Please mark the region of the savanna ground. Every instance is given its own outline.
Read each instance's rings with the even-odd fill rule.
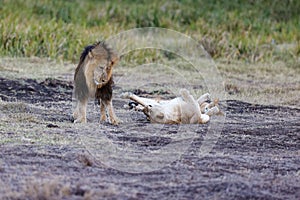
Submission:
[[[188,2],[173,2],[163,1],[160,7],[157,2],[149,3],[150,11],[147,15],[146,6],[141,3],[132,4],[128,1],[106,3],[57,1],[61,3],[22,1],[0,1],[4,6],[0,8],[1,24],[0,99],[0,146],[1,150],[0,165],[0,199],[199,199],[300,199],[300,177],[300,102],[299,31],[298,2],[288,1],[287,5],[281,5],[283,1],[265,1],[261,4],[257,1],[241,2],[237,1],[227,4],[210,1]],[[225,95],[220,100],[220,105],[225,113],[225,122],[218,138],[209,138],[208,132],[211,125],[223,120],[214,116],[211,123],[204,125],[154,125],[149,123],[143,114],[131,111],[124,107],[129,101],[121,98],[123,92],[131,91],[147,97],[171,98],[177,95],[180,88],[188,88],[195,97],[208,91],[203,76],[183,60],[163,51],[143,50],[126,54],[115,69],[114,104],[117,116],[124,122],[115,127],[107,123],[99,123],[99,106],[91,101],[89,107],[87,124],[71,124],[73,75],[80,52],[85,45],[93,42],[101,36],[105,38],[122,30],[145,26],[156,26],[176,29],[199,39],[214,58],[223,80]],[[206,141],[212,144],[212,150],[205,156],[199,152]],[[115,148],[112,154],[107,145]],[[179,148],[168,149],[172,145]]]

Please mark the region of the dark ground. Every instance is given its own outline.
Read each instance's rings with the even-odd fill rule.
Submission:
[[[72,96],[72,83],[54,79],[47,79],[41,82],[30,79],[21,79],[11,80],[0,78],[1,127],[0,192],[1,199],[152,199],[300,199],[300,109],[285,107],[258,105],[233,100],[223,101],[223,105],[227,104],[225,125],[219,138],[209,155],[202,157],[196,155],[209,125],[204,125],[196,130],[197,137],[192,141],[187,151],[177,160],[167,164],[156,170],[148,172],[132,173],[109,167],[95,159],[87,147],[75,142],[84,134],[89,135],[94,129],[98,130],[97,134],[103,134],[115,143],[121,145],[132,145],[137,149],[144,151],[159,149],[173,142],[172,136],[179,134],[176,126],[165,126],[160,129],[161,133],[157,134],[154,125],[148,123],[142,114],[129,111],[122,108],[126,101],[118,98],[114,100],[117,115],[124,121],[120,126],[114,127],[108,124],[97,124],[98,113],[95,109],[88,117],[89,125],[75,125],[70,122],[71,107],[69,102]],[[40,140],[17,140],[24,132],[24,136],[36,133],[38,138],[46,137],[64,139],[66,143]],[[21,113],[35,117],[30,123],[15,117]],[[151,135],[138,137],[130,132],[149,131]],[[37,133],[33,131],[35,127],[41,127]],[[12,107],[8,105],[16,105],[20,108]],[[193,125],[184,126],[193,129]],[[14,125],[22,128],[13,129]],[[119,93],[120,88],[114,92]]]

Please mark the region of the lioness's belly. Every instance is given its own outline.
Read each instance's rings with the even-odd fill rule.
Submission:
[[[152,105],[150,116],[152,122],[157,123],[176,124],[181,123],[181,111],[183,102],[181,98],[176,98],[170,101],[164,101],[158,104]]]

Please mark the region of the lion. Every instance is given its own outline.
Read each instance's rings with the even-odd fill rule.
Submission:
[[[75,71],[74,78],[74,94],[76,105],[73,115],[74,123],[86,122],[86,111],[87,105],[89,98],[94,98],[99,101],[100,107],[100,114],[101,112],[100,122],[106,121],[106,110],[108,110],[109,119],[111,124],[117,125],[119,121],[115,114],[112,102],[112,95],[113,75],[112,76],[113,67],[118,63],[119,59],[118,55],[108,47],[106,43],[102,41],[103,42],[98,42],[92,45],[86,46],[84,50],[81,55],[79,63]]]
[[[207,123],[212,115],[222,114],[218,106],[218,100],[208,103],[210,99],[209,92],[201,96],[196,100],[190,95],[189,90],[183,89],[179,91],[181,96],[170,100],[159,100],[140,97],[134,94],[130,93],[125,93],[121,96],[124,98],[128,98],[133,101],[129,103],[130,107],[143,112],[147,117],[151,123],[172,124],[202,124]]]

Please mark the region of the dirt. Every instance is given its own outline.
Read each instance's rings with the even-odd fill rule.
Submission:
[[[127,110],[123,106],[129,102],[117,96],[124,90],[116,85],[114,92],[115,96],[114,103],[117,116],[124,122],[118,126],[113,126],[108,123],[98,124],[99,117],[98,106],[92,102],[89,104],[88,121],[86,125],[72,124],[70,116],[72,108],[72,82],[53,78],[48,78],[39,81],[34,79],[8,79],[0,76],[1,137],[0,182],[0,199],[164,199],[300,199],[300,109],[278,106],[253,104],[235,100],[225,100],[221,101],[222,108],[226,114],[224,127],[210,153],[205,156],[199,156],[198,152],[211,125],[169,125],[161,126],[150,124],[142,113]],[[170,157],[178,153],[178,158],[171,161],[167,159],[155,161],[150,159],[149,165],[141,163],[131,166],[130,162],[144,161],[143,152],[163,152],[164,148],[177,142],[189,139],[188,145],[184,153],[174,149]],[[124,157],[113,157],[104,151],[101,155],[96,153],[102,149],[94,149],[93,138],[100,140],[105,138],[125,152]],[[136,90],[139,95],[168,97],[169,92],[160,90],[148,91]],[[192,130],[193,136],[182,134],[185,130]],[[148,166],[152,166],[154,170],[149,170]]]

